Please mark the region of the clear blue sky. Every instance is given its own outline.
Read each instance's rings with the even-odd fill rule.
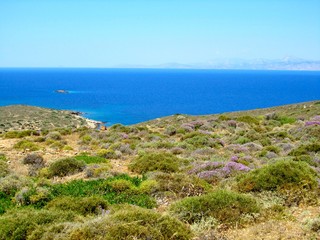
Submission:
[[[320,0],[180,0],[55,0],[0,0],[0,67],[111,67],[123,64],[138,64],[151,65],[171,62],[188,63],[204,62],[222,58],[226,59],[239,58],[249,59],[256,58],[263,58],[274,59],[289,56],[307,59],[320,60]]]

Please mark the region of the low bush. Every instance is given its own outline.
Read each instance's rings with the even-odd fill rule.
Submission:
[[[116,179],[112,181],[108,184],[111,186],[112,190],[118,193],[132,190],[136,187],[135,186],[131,181],[124,179]]]
[[[74,220],[75,216],[72,212],[61,211],[37,210],[31,208],[27,209],[23,209],[8,211],[4,215],[0,216],[0,240],[23,240],[28,238],[36,228],[42,225],[49,225],[54,223],[66,221],[70,221]]]
[[[245,192],[252,191],[275,190],[280,187],[287,184],[295,184],[299,186],[303,186],[304,188],[313,189],[317,188],[316,174],[314,170],[312,170],[308,164],[304,162],[299,162],[291,160],[280,160],[275,163],[263,166],[262,168],[251,171],[250,172],[239,177],[237,185],[239,191]]]
[[[48,139],[50,140],[46,140],[46,144],[51,148],[57,150],[61,150],[66,146],[67,142],[63,141],[55,140]]]
[[[13,205],[12,201],[11,200],[11,196],[1,191],[0,192],[0,215],[6,212],[6,210],[12,207]]]
[[[6,161],[7,160],[5,155],[1,153],[0,154],[0,161]]]
[[[49,176],[51,177],[56,176],[63,177],[65,176],[74,174],[82,171],[85,169],[86,165],[84,161],[80,161],[73,158],[65,158],[67,159],[62,159],[55,162],[50,165],[48,169],[49,171]]]
[[[147,180],[143,181],[140,185],[138,189],[139,192],[146,194],[150,194],[154,193],[158,190],[159,186],[158,182],[155,180]]]
[[[242,144],[248,143],[252,141],[248,138],[243,136],[240,136],[240,137],[236,139],[235,143]]]
[[[114,239],[149,239],[160,240],[167,239],[186,240],[192,238],[191,230],[183,223],[176,219],[167,215],[159,214],[152,210],[148,210],[137,207],[129,206],[122,206],[119,210],[109,216],[104,217],[97,221],[82,225],[72,230],[70,234],[70,239],[92,239],[93,237],[96,239],[105,239],[109,240]]]
[[[58,197],[63,196],[78,197],[101,196],[111,204],[126,203],[136,205],[147,208],[153,208],[156,204],[153,198],[139,190],[136,190],[140,185],[143,181],[141,178],[135,177],[130,177],[127,175],[117,175],[119,176],[111,177],[106,179],[92,180],[86,181],[80,180],[76,180],[63,184],[57,184],[50,186],[50,191],[54,197]],[[131,186],[133,190],[126,191],[126,187],[122,188],[124,191],[120,191],[121,188],[114,183],[114,189],[111,183],[117,180],[127,180],[126,184]]]
[[[38,165],[44,165],[44,160],[42,156],[38,154],[34,153],[32,154],[28,154],[23,160],[23,164]]]
[[[10,131],[4,134],[4,137],[7,138],[21,138],[33,135],[39,135],[36,131],[30,130],[27,130],[23,131]]]
[[[281,123],[281,125],[288,124],[292,124],[296,122],[296,119],[291,117],[285,116],[278,116],[276,117],[278,118],[274,119]]]
[[[92,141],[92,137],[89,135],[84,135],[81,139],[82,143],[84,144],[88,144]]]
[[[2,178],[0,182],[0,192],[3,192],[8,195],[12,197],[17,191],[26,186],[30,183],[28,179],[21,176],[17,175],[10,174]]]
[[[59,129],[55,129],[55,131],[60,133],[60,134],[65,136],[66,135],[70,135],[72,133],[72,129],[70,128],[57,128]]]
[[[310,229],[311,230],[315,232],[320,233],[320,216],[316,218],[310,220],[307,224]]]
[[[0,178],[4,177],[9,174],[9,169],[8,165],[5,161],[1,161],[0,159]]]
[[[162,193],[166,195],[170,195],[180,198],[190,196],[197,196],[201,195],[210,191],[212,187],[205,181],[193,175],[188,175],[181,173],[166,173],[158,172],[150,176],[150,180],[155,180],[157,183],[156,187],[154,190],[158,193]]]
[[[183,160],[174,155],[170,153],[167,153],[162,152],[158,153],[146,153],[135,158],[129,166],[129,170],[142,174],[151,171],[175,172],[179,171],[179,167]]]
[[[14,149],[23,150],[36,151],[40,149],[40,147],[36,144],[35,143],[28,140],[22,140],[20,141],[13,146]]]
[[[248,115],[244,115],[246,116],[241,116],[236,119],[237,121],[246,123],[251,124],[259,124],[259,120],[255,117],[250,116]]]
[[[33,205],[33,206],[37,208],[41,208],[45,205],[51,200],[53,196],[47,188],[39,187],[25,187],[16,193],[14,198],[15,202],[16,203],[21,206]]]
[[[74,157],[74,158],[78,160],[83,161],[87,164],[96,164],[105,163],[109,163],[110,161],[103,157],[97,156],[91,156],[84,154],[80,154],[82,155],[78,155]]]
[[[98,156],[103,158],[110,159],[119,159],[117,158],[121,157],[121,151],[120,154],[117,154],[117,151],[116,151],[109,149],[102,149],[100,150],[99,150],[97,154],[98,154]]]
[[[291,156],[295,156],[306,155],[310,152],[314,152],[315,153],[320,152],[320,144],[318,143],[311,143],[309,144],[301,145],[291,151],[288,155]]]
[[[29,154],[23,159],[23,163],[28,165],[29,171],[29,176],[37,176],[40,169],[44,168],[45,164],[43,157],[41,155],[33,153],[34,154]]]
[[[103,212],[101,211],[108,209],[108,203],[106,200],[99,196],[93,196],[81,198],[72,197],[68,196],[63,196],[54,199],[47,204],[45,208],[48,209],[53,209],[65,211],[73,211],[85,216],[85,215],[100,214]]]
[[[46,136],[46,140],[53,140],[58,141],[56,140],[61,140],[61,134],[57,131],[52,131],[54,132],[49,132]]]
[[[277,154],[280,153],[281,149],[279,147],[271,145],[264,147],[264,149],[262,150],[275,153]]]
[[[86,176],[86,177],[91,178],[103,178],[107,176],[110,176],[110,172],[109,171],[111,168],[111,164],[109,163],[101,163],[99,164],[91,164],[87,166],[85,170]]]
[[[181,220],[191,223],[199,221],[208,217],[212,217],[224,223],[234,224],[239,221],[244,214],[250,214],[259,212],[259,208],[255,199],[251,197],[245,195],[230,191],[222,190],[217,190],[217,191],[204,195],[196,197],[191,197],[185,198],[171,205],[170,210],[176,216]]]
[[[301,156],[297,156],[292,159],[295,161],[302,161],[308,163],[309,165],[317,167],[317,163],[314,161],[313,160],[311,156],[309,155],[299,155]]]

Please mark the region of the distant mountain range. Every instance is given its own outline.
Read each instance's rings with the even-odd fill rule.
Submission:
[[[168,63],[156,65],[122,65],[116,67],[133,68],[160,68],[183,69],[237,69],[260,70],[304,70],[315,71],[320,70],[320,60],[310,60],[288,57],[281,59],[254,59],[250,60],[238,59],[224,59],[214,60],[206,62],[188,64],[178,63]]]

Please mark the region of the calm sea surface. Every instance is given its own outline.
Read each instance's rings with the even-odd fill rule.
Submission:
[[[211,70],[185,70],[141,69],[0,69],[0,106],[15,104],[25,104],[51,108],[81,111],[86,113],[85,117],[107,122],[108,126],[115,123],[132,124],[164,116],[180,113],[199,115],[260,108],[320,99],[320,72],[302,71],[265,71]],[[58,89],[68,90],[70,94],[59,94],[54,91]]]

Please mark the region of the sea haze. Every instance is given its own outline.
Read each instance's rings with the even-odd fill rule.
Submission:
[[[50,108],[80,111],[86,113],[85,117],[106,122],[109,126],[116,123],[131,124],[178,113],[197,115],[219,113],[268,107],[320,99],[320,71],[276,71],[232,70],[189,70],[143,69],[15,69],[0,69],[0,106],[16,104],[25,104]],[[59,89],[68,90],[69,94],[55,93]]]

